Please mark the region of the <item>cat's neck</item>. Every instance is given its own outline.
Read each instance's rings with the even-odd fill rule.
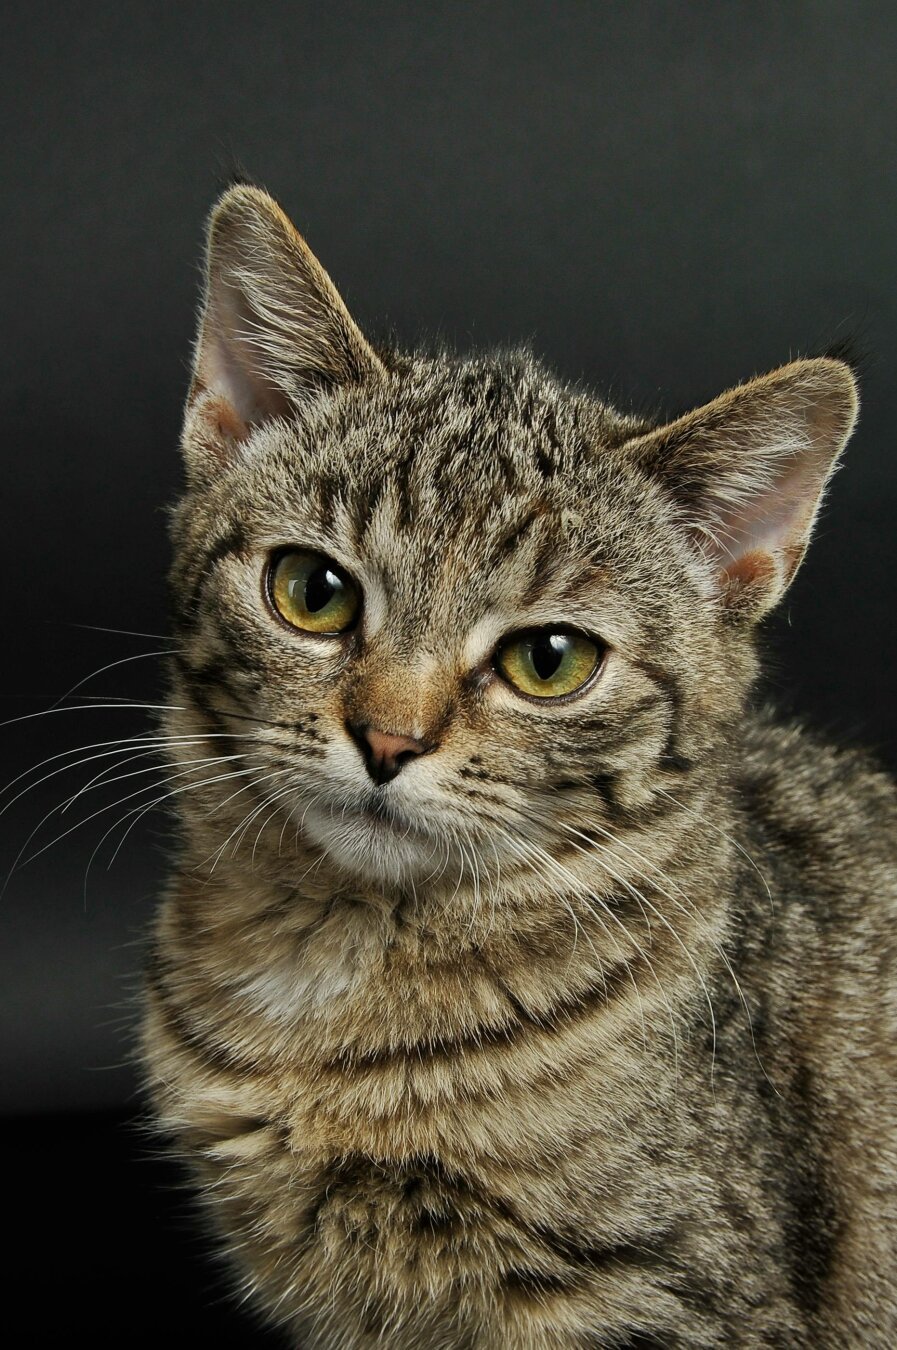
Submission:
[[[465,1033],[467,1027],[500,1025],[505,1015],[539,1017],[623,987],[639,990],[639,1002],[651,1006],[658,997],[666,1020],[671,1004],[698,996],[726,942],[728,878],[736,845],[719,823],[693,807],[671,811],[642,844],[636,835],[607,838],[583,831],[559,857],[533,855],[515,869],[490,874],[486,869],[386,883],[342,872],[299,839],[288,859],[260,846],[209,862],[208,842],[199,835],[187,843],[174,898],[196,967],[206,963],[246,1007],[291,1035],[309,1016],[333,1053],[376,1053],[402,1036],[418,1040]],[[364,1010],[374,999],[381,1023],[369,1023]]]

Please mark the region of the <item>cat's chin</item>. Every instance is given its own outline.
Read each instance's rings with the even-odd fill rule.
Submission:
[[[449,860],[446,845],[430,834],[408,822],[397,820],[378,810],[364,810],[327,812],[313,806],[304,811],[302,830],[306,837],[325,852],[340,869],[372,881],[405,882],[444,874]]]

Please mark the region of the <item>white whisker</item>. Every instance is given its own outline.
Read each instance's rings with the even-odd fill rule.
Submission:
[[[77,681],[69,690],[58,698],[51,706],[50,711],[55,709],[86,683],[104,673],[117,667],[137,661],[160,657],[173,654],[174,649],[169,648],[164,650],[158,650],[147,653],[140,653],[119,659],[102,666],[90,674]]]

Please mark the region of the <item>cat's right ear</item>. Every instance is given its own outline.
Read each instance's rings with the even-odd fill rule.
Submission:
[[[321,389],[382,374],[382,365],[351,317],[333,283],[276,201],[258,188],[242,185],[228,189],[215,205],[208,223],[204,294],[182,440],[190,477],[206,482],[231,459],[255,428],[272,417],[293,414]]]

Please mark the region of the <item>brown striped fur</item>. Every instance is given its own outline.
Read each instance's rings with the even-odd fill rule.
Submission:
[[[852,376],[838,361],[802,361],[746,385],[658,430],[559,384],[525,353],[463,359],[375,351],[360,334],[319,265],[269,196],[244,186],[227,193],[211,219],[207,290],[184,437],[189,483],[174,520],[178,656],[166,732],[184,738],[171,761],[181,840],[178,865],[157,925],[147,980],[144,1043],[147,1078],[160,1125],[186,1152],[241,1287],[308,1350],[559,1350],[563,1347],[890,1346],[896,1342],[895,792],[860,756],[828,748],[750,708],[756,620],[778,599],[801,558],[824,484],[856,413]],[[292,543],[332,555],[362,586],[361,625],[340,640],[292,632],[271,612],[262,583],[271,551]],[[578,697],[540,704],[516,696],[491,666],[498,639],[526,626],[561,622],[600,636],[609,648],[602,672]],[[424,741],[428,749],[386,786],[372,784],[345,722],[358,720]]]

